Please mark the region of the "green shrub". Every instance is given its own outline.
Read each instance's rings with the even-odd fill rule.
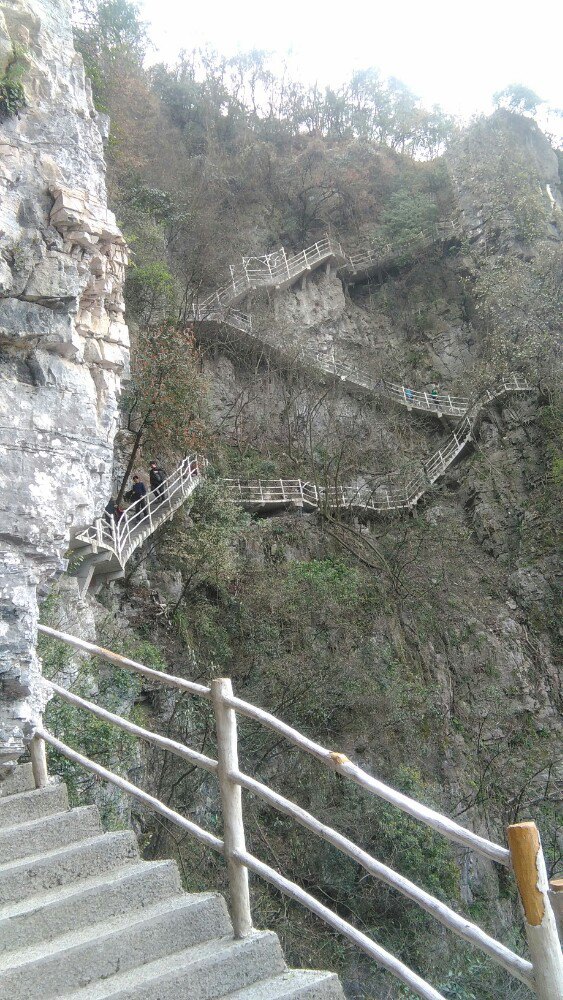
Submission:
[[[0,123],[13,116],[19,117],[20,112],[26,107],[25,91],[21,81],[26,65],[23,53],[18,47],[14,46],[12,52],[12,56],[4,72],[0,74]]]

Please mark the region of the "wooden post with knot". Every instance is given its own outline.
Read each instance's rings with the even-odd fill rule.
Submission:
[[[534,973],[535,991],[539,1000],[563,1000],[563,958],[555,918],[549,897],[549,887],[545,863],[537,828],[534,822],[524,822],[509,826],[507,832],[512,864],[524,913],[526,934]]]

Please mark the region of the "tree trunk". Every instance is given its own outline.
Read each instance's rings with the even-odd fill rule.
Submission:
[[[123,498],[127,481],[133,469],[136,457],[142,442],[144,429],[144,424],[135,434],[135,440],[131,455],[117,496],[116,505],[120,504]]]

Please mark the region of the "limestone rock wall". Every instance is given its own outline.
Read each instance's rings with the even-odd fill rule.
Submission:
[[[123,321],[122,285],[128,250],[107,205],[102,137],[80,57],[73,48],[70,3],[65,0],[0,0],[0,74],[13,56],[14,45],[25,63],[24,84],[27,108],[0,125],[0,766],[16,759],[42,705],[40,667],[35,654],[37,599],[49,578],[63,569],[70,535],[85,527],[100,511],[109,495],[120,383],[128,365],[128,331]]]

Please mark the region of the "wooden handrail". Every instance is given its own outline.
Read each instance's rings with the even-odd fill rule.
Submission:
[[[389,885],[414,902],[449,929],[490,956],[518,979],[533,988],[533,967],[530,963],[491,937],[474,924],[400,874],[378,861],[345,836],[318,820],[310,813],[255,779],[238,771],[233,771],[230,776],[243,787],[261,798],[276,809],[295,820],[307,829],[336,848],[359,864],[371,875]]]
[[[532,822],[523,822],[508,826],[507,833],[513,867],[522,905],[527,940],[535,974],[534,979],[535,991],[539,1000],[563,1000],[563,958],[555,917],[549,897],[549,886],[544,858],[537,826]]]
[[[37,628],[39,633],[58,639],[76,648],[92,655],[99,656],[121,668],[133,671],[151,679],[162,685],[175,687],[186,693],[199,696],[208,699],[212,696],[210,688],[146,666],[131,659],[84,640],[42,624],[38,624]]]
[[[178,756],[211,773],[216,773],[218,768],[218,762],[211,758],[182,744],[141,727],[77,695],[52,681],[47,681],[48,687],[66,702],[86,711],[128,733],[144,740],[159,748]]]
[[[172,752],[218,776],[220,782],[224,827],[224,840],[220,840],[135,786],[80,754],[39,726],[31,743],[38,760],[37,747],[47,742],[65,756],[132,795],[225,857],[228,866],[235,936],[244,937],[252,928],[248,891],[247,870],[254,871],[315,913],[394,974],[422,997],[441,997],[437,991],[369,938],[325,907],[298,886],[266,866],[246,850],[240,795],[242,787],[259,797],[344,853],[371,874],[411,899],[457,935],[482,950],[512,975],[534,990],[538,985],[537,968],[488,935],[477,926],[409,880],[374,858],[347,837],[318,820],[312,814],[239,769],[236,745],[236,713],[246,716],[277,732],[339,773],[434,829],[443,836],[502,864],[509,864],[510,856],[506,849],[473,833],[444,816],[378,781],[342,754],[329,751],[269,713],[234,696],[229,679],[218,679],[212,682],[212,702],[216,720],[219,757],[217,761],[159,734],[153,733],[98,706],[52,682],[48,682],[51,691],[71,704],[161,748]],[[42,625],[40,631],[138,672],[148,671],[165,685],[173,681],[179,689],[189,684],[190,692],[209,699],[210,689],[158,672],[106,650]],[[542,1000],[558,996],[546,991],[538,993]],[[552,970],[544,975],[545,982],[551,983],[554,975]],[[536,955],[543,955],[542,948],[536,948]]]
[[[142,802],[151,809],[178,826],[197,840],[222,855],[224,848],[223,841],[211,834],[173,810],[129,781],[117,775],[69,747],[40,725],[35,729],[35,735],[50,745],[68,759],[90,771],[100,778],[114,785]]]
[[[309,910],[329,926],[345,937],[382,967],[391,973],[424,1000],[445,1000],[445,997],[393,955],[366,935],[354,927],[296,884],[292,882],[248,852],[237,851],[236,856],[248,869]]]
[[[409,815],[435,830],[447,839],[458,843],[498,863],[508,866],[510,862],[509,850],[472,832],[439,813],[383,783],[355,764],[341,753],[330,751],[268,712],[237,697],[233,696],[225,699],[227,704],[241,714],[258,722],[283,736],[290,742],[373,794],[394,805]]]

